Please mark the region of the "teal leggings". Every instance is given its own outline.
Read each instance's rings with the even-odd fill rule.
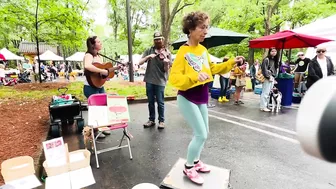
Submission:
[[[208,135],[209,130],[208,117],[208,113],[207,104],[195,104],[191,102],[179,94],[177,97],[178,108],[179,107],[181,113],[193,130],[194,135],[188,147],[187,160],[187,165],[194,165],[194,161],[195,161],[199,160],[201,152]]]

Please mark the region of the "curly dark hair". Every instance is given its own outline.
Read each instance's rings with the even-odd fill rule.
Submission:
[[[183,29],[183,33],[184,33],[188,35],[190,34],[190,31],[188,30],[195,30],[196,27],[200,24],[204,22],[209,18],[208,14],[205,13],[200,11],[195,11],[197,12],[192,12],[186,15],[183,19],[182,23]]]

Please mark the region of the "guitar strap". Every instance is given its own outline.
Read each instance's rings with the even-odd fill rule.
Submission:
[[[121,62],[113,59],[109,57],[108,57],[105,55],[99,53],[97,54],[105,58],[110,60],[111,61],[119,64],[123,64],[123,65],[125,64]],[[127,65],[129,63],[128,61]]]

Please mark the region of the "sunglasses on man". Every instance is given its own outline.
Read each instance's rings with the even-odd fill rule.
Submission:
[[[323,50],[320,50],[316,51],[316,53],[325,53],[327,51]]]

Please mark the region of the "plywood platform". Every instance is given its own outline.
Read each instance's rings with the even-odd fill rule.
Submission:
[[[193,183],[184,175],[183,171],[184,165],[186,161],[185,159],[179,158],[178,160],[164,179],[161,184],[161,188],[182,189],[201,189],[199,188],[206,189],[229,189],[230,171],[230,170],[214,166],[209,165],[207,164],[211,170],[211,172],[209,173],[200,173],[204,179],[205,181],[203,185],[198,185]]]

